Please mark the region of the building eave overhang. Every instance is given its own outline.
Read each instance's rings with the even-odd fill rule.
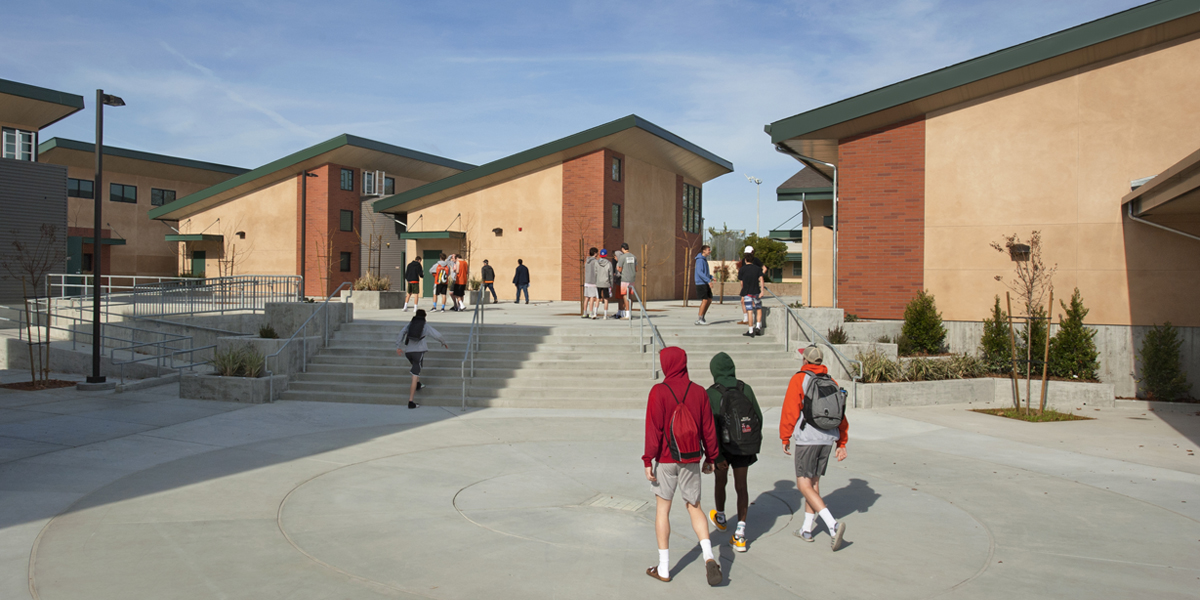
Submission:
[[[4,115],[4,121],[38,130],[43,129],[56,122],[84,109],[84,101],[82,96],[8,80],[0,79],[0,114]]]

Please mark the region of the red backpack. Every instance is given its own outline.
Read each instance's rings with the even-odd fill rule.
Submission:
[[[668,443],[672,458],[679,463],[695,463],[700,461],[703,454],[701,446],[699,428],[691,413],[668,385],[663,384],[668,390],[676,401],[676,405],[669,419],[668,426]],[[688,386],[685,390],[685,398],[691,384],[690,381]]]

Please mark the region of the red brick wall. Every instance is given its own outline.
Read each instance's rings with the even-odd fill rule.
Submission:
[[[906,304],[923,286],[925,144],[925,123],[923,117],[839,141],[839,205],[838,305],[847,312],[868,318],[891,319],[902,318]]]
[[[359,222],[361,171],[354,168],[354,190],[340,190],[340,176],[343,165],[326,164],[309,171],[318,176],[307,180],[307,247],[305,251],[305,294],[314,297],[325,297],[344,282],[354,282],[360,271],[360,255],[357,235],[354,231],[340,232],[340,210],[350,210],[354,212],[353,222],[356,227]],[[352,253],[351,270],[347,272],[340,271],[340,252]],[[326,244],[333,246],[329,251],[325,249]]]
[[[606,180],[610,180],[611,159],[606,160],[606,151],[601,150],[563,162],[562,215],[562,269],[561,298],[565,301],[579,301],[581,292],[580,239],[584,239],[583,258],[590,247],[599,247],[605,239],[603,212],[605,206]]]
[[[603,245],[598,247],[607,249],[610,260],[624,243],[625,219],[625,194],[626,168],[625,155],[605,149],[605,169],[603,177],[605,196],[601,208],[600,221],[603,232]],[[611,175],[613,158],[622,160],[622,171],[620,181],[614,181]],[[621,208],[621,226],[616,228],[612,227],[612,204],[618,204]],[[610,290],[614,298],[621,298],[620,287],[618,283]],[[615,265],[613,270],[615,275]]]

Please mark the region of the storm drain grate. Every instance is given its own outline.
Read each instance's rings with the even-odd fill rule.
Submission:
[[[627,498],[608,494],[600,494],[582,503],[582,506],[596,507],[627,511],[636,511],[646,506],[648,502],[644,500]]]

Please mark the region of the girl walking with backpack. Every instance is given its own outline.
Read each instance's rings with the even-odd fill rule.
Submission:
[[[720,531],[727,531],[727,522],[725,514],[726,487],[730,468],[733,472],[738,522],[731,540],[734,551],[747,551],[746,527],[749,499],[747,482],[748,468],[757,461],[757,455],[761,448],[763,415],[752,388],[736,378],[735,365],[731,357],[722,351],[710,360],[710,370],[715,382],[707,391],[714,417],[721,457],[715,466],[714,510],[710,511],[709,518]]]
[[[401,331],[396,340],[397,355],[405,357],[411,365],[410,374],[412,375],[408,405],[408,409],[414,409],[419,406],[414,400],[416,391],[425,386],[418,381],[423,365],[423,359],[428,349],[425,338],[429,336],[441,343],[445,349],[450,348],[440,333],[430,325],[426,323],[426,312],[422,309],[417,309],[413,319]]]

